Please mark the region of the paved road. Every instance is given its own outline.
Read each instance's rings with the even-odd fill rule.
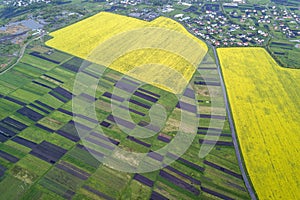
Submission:
[[[231,131],[232,133],[232,137],[235,150],[239,165],[245,184],[248,191],[252,200],[256,200],[257,198],[251,184],[249,180],[243,164],[243,159],[242,159],[240,150],[238,145],[237,138],[233,121],[231,111],[229,105],[228,99],[225,87],[224,82],[222,75],[219,61],[218,56],[216,50],[216,48],[210,45],[209,45],[213,49],[215,60],[217,66],[221,84],[222,89],[224,98],[225,100],[225,104],[227,112],[229,122]]]
[[[26,47],[33,41],[41,38],[45,35],[42,35],[36,38],[32,39],[29,41],[21,48],[19,57],[15,63],[8,68],[1,72],[0,71],[0,75],[4,74],[5,73],[15,66],[15,65],[19,63],[19,62],[22,58],[26,49]]]

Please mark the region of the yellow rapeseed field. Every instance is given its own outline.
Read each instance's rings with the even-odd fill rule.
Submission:
[[[105,12],[102,12],[91,17],[49,34],[54,38],[45,43],[49,46],[93,62],[106,66],[123,73],[131,76],[147,83],[153,84],[163,89],[176,93],[181,93],[191,78],[197,67],[207,52],[207,48],[206,44],[195,37],[191,34],[181,25],[173,20],[164,17],[160,17],[150,22],[148,22],[124,16]]]
[[[300,70],[294,70],[281,68],[263,48],[219,48],[218,52],[228,95],[240,146],[247,170],[249,174],[255,190],[260,199],[285,199],[287,200],[300,199],[300,83]]]

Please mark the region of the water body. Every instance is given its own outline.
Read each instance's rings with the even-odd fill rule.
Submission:
[[[7,27],[19,25],[22,25],[28,28],[29,29],[34,30],[43,28],[44,25],[40,23],[35,20],[31,19],[27,19],[29,20],[24,20],[16,22],[10,23],[5,26],[0,27],[1,32],[2,31],[6,31],[7,29]]]
[[[24,20],[16,22],[6,24],[5,26],[0,27],[0,31],[7,31],[7,29],[8,27],[12,27],[16,26],[21,25],[31,30],[34,30],[43,28],[44,25],[32,19],[27,19],[29,20]],[[3,42],[9,40],[15,43],[16,41],[15,42],[16,37],[23,36],[21,35],[27,36],[24,34],[27,34],[28,30],[21,29],[12,35],[4,36],[5,37],[0,37],[0,42]]]
[[[26,27],[32,30],[36,29],[40,29],[43,28],[43,25],[34,20],[30,19],[29,20],[25,20],[17,22],[11,23],[13,24],[17,24],[15,25],[21,24]]]

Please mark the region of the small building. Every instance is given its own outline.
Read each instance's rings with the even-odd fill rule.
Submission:
[[[185,15],[183,14],[177,14],[173,17],[176,18],[181,18]]]

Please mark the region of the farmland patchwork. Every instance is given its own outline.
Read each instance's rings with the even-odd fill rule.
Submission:
[[[205,54],[207,49],[200,41],[188,34],[184,28],[170,19],[161,18],[148,22],[106,13],[103,13],[58,31],[52,34],[68,31],[71,41],[56,35],[47,43],[61,49],[70,54],[45,46],[42,41],[36,40],[28,46],[21,61],[14,67],[0,76],[0,199],[158,199],[250,199],[243,181],[236,157],[226,113],[219,112],[224,108],[222,95],[214,102],[209,93],[222,94],[215,89],[221,85],[213,58]],[[159,163],[170,163],[166,167],[145,173],[129,173],[112,169],[100,161],[112,153],[117,157],[115,165],[123,163],[135,166],[139,164],[136,160],[119,153],[118,148],[128,152],[144,153],[149,166]],[[163,49],[139,48],[139,45],[128,51],[132,37],[128,35],[128,30],[142,32],[150,30],[148,38],[152,38],[157,34],[157,43],[152,41],[150,45],[167,44],[160,40],[169,40],[158,32],[169,35],[174,33],[184,41],[195,41],[190,44],[200,50],[198,55],[194,55],[194,48],[189,49],[170,41],[170,47],[164,45]],[[192,135],[194,139],[180,158],[175,150],[161,154],[156,151],[165,147],[174,141],[182,121],[181,116],[183,112],[188,122],[182,123],[184,131]],[[86,60],[90,51],[99,46],[97,53],[108,47],[117,52],[121,42],[120,38],[124,43],[124,50],[117,60],[107,54],[106,61],[109,65],[105,66]],[[90,107],[79,107],[78,112],[74,112],[72,101],[94,104],[96,119],[91,115]],[[147,64],[151,78],[158,76],[156,81],[143,79],[141,67],[136,68],[136,63],[140,66]],[[177,74],[184,77],[182,82],[166,84],[165,79],[177,79]],[[102,18],[115,32],[101,28]],[[76,90],[72,90],[78,74],[82,79]],[[93,28],[92,18],[101,31]],[[197,124],[192,128],[189,119],[193,119]],[[165,74],[157,74],[157,68],[162,69]],[[77,37],[78,33],[87,35],[89,37]],[[146,59],[136,60],[137,54]],[[123,115],[129,113],[131,121]],[[165,117],[157,115],[165,111]],[[95,94],[88,93],[93,87]],[[204,151],[203,157],[197,155]],[[124,40],[124,33],[129,41]],[[207,79],[202,78],[206,72]],[[190,87],[185,88],[187,81]],[[125,32],[119,33],[123,27]],[[115,37],[118,33],[123,37]],[[82,30],[83,23],[86,31]],[[127,63],[135,66],[123,65]],[[88,42],[84,47],[83,42]]]

